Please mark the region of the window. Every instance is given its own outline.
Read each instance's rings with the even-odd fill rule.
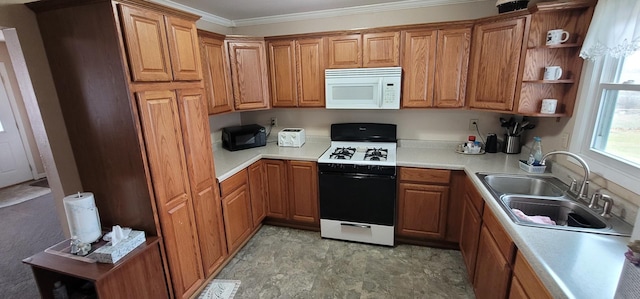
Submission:
[[[635,54],[611,63],[618,64],[609,72],[604,72],[600,85],[601,100],[593,137],[591,143],[591,149],[626,163],[630,163],[640,167],[640,51]]]
[[[636,180],[640,175],[640,51],[620,59],[609,57],[596,61],[585,61],[586,75],[581,87],[578,112],[572,138],[571,151],[577,152],[587,161],[594,172],[636,193],[640,193],[640,187]]]

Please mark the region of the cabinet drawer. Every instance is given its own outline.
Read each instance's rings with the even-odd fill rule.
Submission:
[[[513,242],[508,234],[504,229],[500,223],[490,209],[484,209],[483,219],[484,225],[488,228],[491,234],[495,240],[500,251],[508,262],[511,264],[513,263],[515,254],[516,248]]]
[[[553,298],[537,276],[530,265],[522,255],[520,252],[517,252],[516,259],[514,269],[514,275],[517,279],[522,289],[527,296],[527,298],[536,299],[548,299]]]
[[[404,167],[400,169],[399,175],[400,181],[422,182],[434,184],[449,184],[450,180],[451,172],[450,170],[426,169],[416,168],[406,168]]]
[[[239,188],[239,187],[248,183],[248,177],[247,170],[243,168],[243,170],[232,176],[220,183],[221,197],[223,198],[227,196],[234,191]]]

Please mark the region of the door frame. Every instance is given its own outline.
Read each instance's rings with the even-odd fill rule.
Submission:
[[[18,112],[18,108],[14,92],[10,84],[8,73],[6,66],[4,62],[0,62],[0,80],[3,85],[5,89],[13,116],[17,125],[22,145],[26,155],[32,177],[32,179],[38,179],[46,176],[46,174],[38,174],[35,165],[35,160],[30,146],[27,140],[26,128],[25,128],[22,116]]]

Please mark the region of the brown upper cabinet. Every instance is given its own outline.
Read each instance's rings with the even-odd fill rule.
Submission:
[[[324,38],[304,38],[292,40],[276,40],[268,42],[269,67],[272,107],[325,107],[324,92]]]
[[[198,30],[198,34],[200,42],[200,48],[204,81],[208,103],[208,114],[215,114],[233,111],[234,106],[229,65],[229,57],[224,44],[224,36],[200,30]]]
[[[400,65],[400,32],[396,31],[394,32],[382,32],[331,36],[327,37],[328,57],[327,68],[347,68],[370,67],[391,67]]]
[[[464,107],[471,33],[471,27],[466,28],[444,29],[423,29],[402,31],[403,47],[403,93],[402,108],[426,108],[430,107],[449,108]]]
[[[128,51],[129,65],[133,81],[196,81],[202,79],[202,72],[199,57],[200,57],[196,27],[194,22],[170,16],[154,11],[127,5],[119,5],[121,13],[122,26]]]
[[[234,106],[236,110],[253,110],[269,108],[269,91],[265,44],[264,40],[252,39],[247,38],[237,39],[232,38],[226,41],[229,53],[234,102]]]
[[[526,16],[512,19],[502,19],[495,21],[477,24],[474,29],[473,44],[469,81],[469,99],[471,108],[477,108],[502,111],[512,111],[518,80],[518,70],[525,27],[528,20]]]
[[[572,116],[583,62],[579,53],[591,19],[596,1],[586,0],[582,1],[542,2],[530,8],[527,14],[515,13],[508,17],[493,17],[478,21],[475,27],[472,45],[473,49],[469,80],[469,99],[471,108],[514,113],[522,115],[550,117]],[[562,29],[569,32],[570,37],[567,42],[557,45],[546,45],[546,32],[553,29]],[[556,80],[542,80],[545,66],[560,66],[563,70],[562,78]],[[555,114],[540,114],[541,103],[544,98],[558,99],[558,107]]]

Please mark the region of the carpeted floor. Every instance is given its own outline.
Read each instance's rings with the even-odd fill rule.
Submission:
[[[30,267],[22,263],[23,259],[43,250],[65,239],[56,213],[52,193],[49,193],[27,201],[0,209],[0,298],[19,298],[23,299],[40,298]]]
[[[30,181],[0,189],[0,208],[2,208],[10,206],[33,199],[51,192],[48,186],[48,183],[46,179],[35,181]]]

